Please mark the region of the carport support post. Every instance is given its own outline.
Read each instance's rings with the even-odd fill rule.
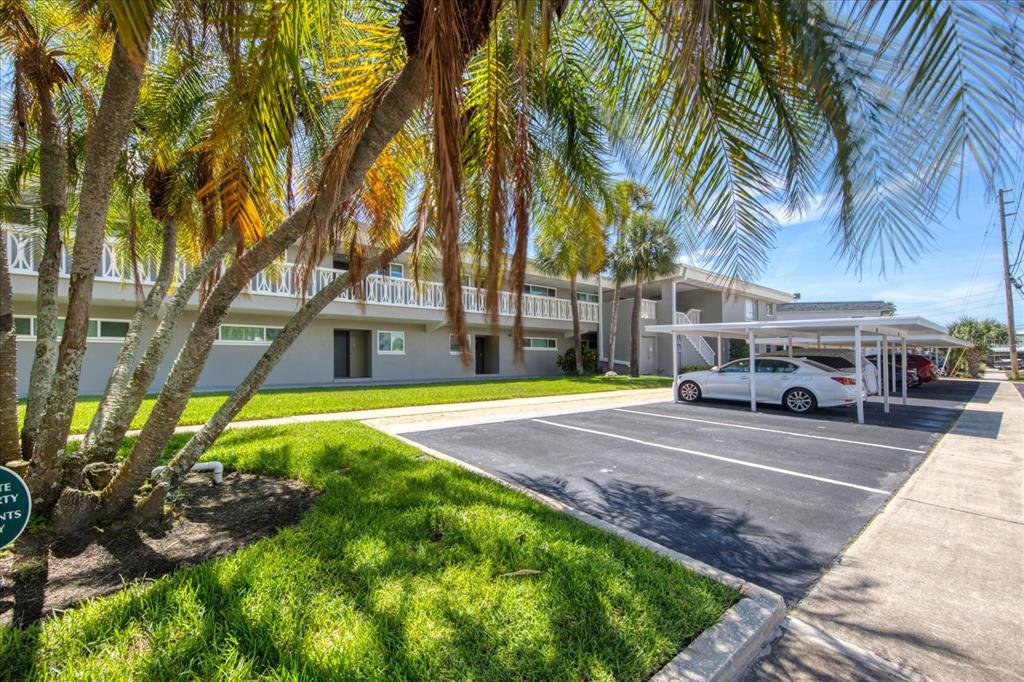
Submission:
[[[717,346],[716,351],[716,364],[720,367],[723,363],[722,359],[722,338],[720,333],[716,335]]]
[[[678,334],[673,331],[671,335],[672,359],[672,374],[673,380],[672,384],[673,390],[673,396],[674,402],[679,403],[678,388],[679,360],[678,353]]]
[[[883,394],[883,411],[888,414],[890,410],[889,399],[890,395],[889,376],[888,347],[888,339],[886,335],[882,335],[882,352],[878,357],[880,364],[879,368],[880,372],[881,386]]]
[[[882,365],[885,365],[881,338],[876,338],[876,351],[875,355],[876,365],[876,383],[879,387],[879,389],[884,397],[883,402],[883,412],[889,413],[888,396],[888,391],[883,385],[885,375]]]
[[[902,338],[902,365],[904,373],[903,377],[901,395],[902,401],[902,405],[907,405],[907,374],[908,368],[907,339],[905,335]]]
[[[750,387],[750,403],[752,412],[756,412],[756,368],[755,361],[756,357],[755,342],[755,337],[752,329],[748,333],[749,357],[749,361],[750,379],[749,383]]]
[[[855,371],[855,382],[857,413],[857,420],[860,425],[864,423],[863,377],[862,347],[861,330],[860,326],[855,326],[854,331]]]

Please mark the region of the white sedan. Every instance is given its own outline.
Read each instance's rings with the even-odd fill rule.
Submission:
[[[757,402],[779,404],[796,413],[808,413],[819,407],[853,406],[857,399],[857,389],[854,377],[814,361],[801,359],[755,358]],[[740,359],[710,370],[685,373],[678,376],[678,396],[681,401],[692,402],[705,398],[745,401],[750,401],[750,359]]]

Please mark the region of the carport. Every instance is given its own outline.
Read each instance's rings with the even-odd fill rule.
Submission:
[[[748,341],[750,369],[750,410],[756,413],[756,343],[782,345],[792,353],[793,346],[850,348],[854,351],[857,418],[858,423],[864,424],[863,373],[862,359],[865,344],[876,346],[878,358],[887,358],[891,355],[894,368],[898,350],[902,355],[902,367],[907,368],[907,346],[952,348],[970,345],[949,335],[943,326],[918,316],[888,316],[890,317],[833,318],[806,320],[656,325],[647,326],[646,331],[672,335],[673,398],[678,403],[678,336],[716,337],[717,341],[716,356],[721,363],[722,338]],[[887,360],[880,363],[884,411],[889,412],[890,380]],[[901,403],[907,405],[907,380],[901,380]]]

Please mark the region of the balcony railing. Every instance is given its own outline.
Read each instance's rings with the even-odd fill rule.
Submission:
[[[369,304],[444,310],[446,300],[442,282],[423,281],[372,274],[363,280],[363,301]],[[298,297],[304,292],[298,287],[294,263],[278,264],[256,274],[250,281],[246,291],[251,294],[286,297]],[[12,273],[36,275],[38,264],[32,238],[22,233],[8,232],[6,236],[9,268]],[[565,321],[572,319],[569,299],[523,294],[523,317]],[[111,244],[104,244],[101,261],[97,269],[97,280],[123,283],[134,279],[130,266],[116,251]],[[471,287],[462,287],[463,309],[470,313],[485,313],[485,292]],[[344,271],[327,268],[317,268],[304,295],[310,297]],[[581,322],[598,323],[599,305],[591,302],[578,302]],[[512,316],[515,312],[515,296],[510,292],[500,292],[498,311],[500,316]],[[154,282],[157,268],[155,263],[145,262],[139,264],[139,276],[143,285]],[[70,270],[70,257],[65,249],[62,254],[60,275],[67,277]],[[349,287],[336,298],[341,302],[355,302],[359,300]],[[188,268],[182,261],[179,265],[179,278]]]

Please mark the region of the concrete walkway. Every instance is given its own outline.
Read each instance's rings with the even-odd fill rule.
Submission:
[[[911,679],[919,674],[934,680],[1024,680],[1024,397],[1006,380],[984,382],[950,432],[940,441],[926,461],[789,616],[798,627],[787,629],[770,654],[750,674],[751,679],[879,679],[877,663],[891,662],[882,678]],[[838,651],[829,641],[842,643]],[[810,630],[822,636],[807,636]]]
[[[283,425],[301,423],[349,420],[367,421],[385,430],[397,433],[403,430],[402,425],[416,423],[419,430],[432,427],[423,424],[437,424],[436,428],[457,424],[480,423],[593,410],[671,400],[671,387],[648,389],[627,389],[586,393],[442,404],[298,415],[267,419],[236,421],[229,423],[228,429]],[[203,424],[178,426],[174,433],[194,433],[202,428]],[[140,430],[130,430],[128,436],[137,436]],[[82,434],[75,434],[69,439],[82,439]]]

